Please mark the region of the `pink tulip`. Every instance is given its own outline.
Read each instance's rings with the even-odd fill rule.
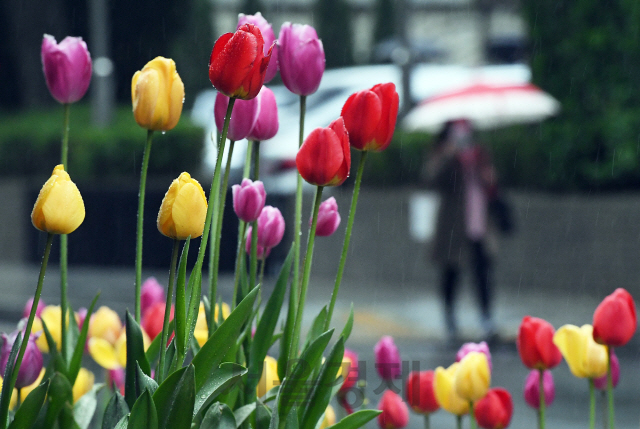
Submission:
[[[278,70],[277,53],[277,48],[274,44],[275,40],[275,35],[271,25],[265,19],[259,11],[254,15],[247,15],[240,13],[238,17],[238,21],[237,30],[244,24],[252,24],[259,28],[264,41],[263,52],[266,57],[267,54],[272,45],[274,46],[269,64],[265,74],[264,83],[271,81],[275,76]]]
[[[329,236],[334,233],[340,224],[341,218],[338,212],[338,208],[337,203],[334,197],[331,197],[320,204],[318,215],[316,231],[316,236]],[[311,218],[309,223],[311,226],[312,220]]]
[[[80,329],[82,329],[84,322],[85,322],[88,311],[88,309],[84,307],[80,307],[82,308],[79,308],[76,314],[78,327]]]
[[[492,366],[491,355],[488,344],[484,341],[478,343],[471,342],[463,344],[459,350],[456,355],[456,362],[460,362],[467,354],[474,351],[482,353],[486,355],[490,370],[492,370]]]
[[[379,342],[374,346],[375,362],[376,369],[381,378],[385,380],[390,380],[397,378],[401,375],[401,360],[399,352],[391,336],[383,336]]]
[[[233,207],[236,214],[239,218],[245,222],[252,222],[256,220],[264,207],[266,199],[266,194],[263,183],[259,181],[254,182],[246,178],[242,180],[241,185],[233,185],[232,187]]]
[[[258,102],[256,97],[248,100],[237,99],[233,108],[227,134],[228,139],[234,141],[238,141],[247,137],[254,126],[258,115]],[[214,106],[214,116],[217,129],[221,133],[223,129],[225,117],[230,98],[218,91]]]
[[[409,415],[408,408],[400,396],[391,390],[386,390],[383,395],[378,405],[378,409],[383,411],[378,417],[379,426],[383,429],[399,429],[407,426],[409,419]]]
[[[164,287],[159,283],[155,277],[149,277],[143,282],[141,289],[141,296],[140,300],[141,310],[141,314],[143,314],[153,305],[159,302],[165,304],[165,296]]]
[[[533,408],[538,409],[540,405],[539,374],[539,370],[531,370],[526,379],[524,389],[524,398],[528,405]],[[550,406],[553,402],[555,397],[555,388],[552,373],[548,370],[544,370],[543,381],[544,394],[546,406]]]
[[[123,368],[116,368],[118,369],[109,370],[107,376],[107,385],[112,386],[118,389],[122,395],[124,395],[125,383],[125,374]]]
[[[33,302],[33,297],[29,298],[24,307],[22,317],[24,318],[28,318],[30,314],[32,308]],[[46,305],[42,299],[40,299],[36,310],[36,317],[40,317],[41,313],[45,307]]]
[[[344,395],[352,389],[356,384],[358,380],[359,374],[359,369],[358,356],[356,352],[349,349],[344,349],[344,356],[342,364],[342,374],[344,380],[339,390],[340,394]]]
[[[279,209],[271,206],[265,206],[257,220],[258,224],[258,244],[266,248],[271,249],[280,243],[284,235],[285,223],[284,219]]]
[[[619,381],[620,377],[620,366],[619,361],[616,354],[612,349],[611,362],[612,385],[615,389]],[[594,384],[597,389],[603,390],[607,390],[607,373],[604,376],[594,379]]]
[[[37,336],[31,334],[19,369],[15,387],[22,388],[30,385],[35,382],[38,377],[43,366],[43,357],[41,352],[36,345]],[[8,335],[3,333],[1,336],[3,341],[2,347],[0,351],[0,372],[4,375],[12,347],[17,337],[19,330]]]
[[[277,44],[279,51],[279,64],[281,77],[285,86],[292,92],[298,95],[311,95],[318,89],[325,67],[325,56],[322,43],[319,39],[314,28],[308,25],[294,24],[286,21],[281,28]]]
[[[273,91],[265,86],[263,86],[256,98],[258,105],[258,111],[257,118],[252,128],[247,137],[248,140],[257,141],[262,141],[272,139],[277,133],[279,128],[277,104]]]
[[[53,36],[45,34],[43,38],[41,49],[41,57],[46,83],[53,97],[59,102],[64,104],[78,101],[85,95],[91,79],[92,69],[91,58],[85,42],[79,37],[67,37],[58,44]]]
[[[264,247],[259,244],[257,244],[257,258],[260,259],[265,259],[269,256],[271,249],[267,247],[266,252]],[[249,227],[247,233],[246,242],[245,247],[246,253],[250,255],[251,249],[252,231],[252,227]]]

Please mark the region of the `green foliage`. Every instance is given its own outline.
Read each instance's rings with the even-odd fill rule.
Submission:
[[[351,12],[349,4],[344,0],[318,0],[315,5],[314,15],[318,20],[316,24],[317,33],[322,41],[324,49],[327,68],[343,67],[353,64],[353,32],[351,22]]]

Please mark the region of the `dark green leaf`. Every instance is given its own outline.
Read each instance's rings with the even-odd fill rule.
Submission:
[[[249,404],[248,404],[239,408],[234,411],[234,415],[237,427],[240,427],[245,420],[255,411],[256,407],[256,403],[254,402]]]
[[[207,407],[205,406],[213,401],[222,393],[235,383],[240,381],[241,377],[247,373],[246,368],[234,363],[227,362],[221,364],[219,368],[214,371],[199,391],[195,401],[194,410],[194,415],[198,414],[198,412]]]
[[[171,368],[174,363],[176,363],[176,353],[175,336],[169,344],[166,351],[164,366],[164,371],[165,377],[172,372]]]
[[[278,375],[280,380],[284,379],[289,366],[289,355],[291,347],[293,333],[296,315],[296,295],[292,292],[297,286],[292,282],[289,289],[289,297],[287,314],[282,337],[280,341],[280,351],[278,359]]]
[[[73,418],[80,429],[87,429],[92,419],[97,407],[97,391],[103,388],[104,384],[100,383],[94,385],[92,389],[77,400],[73,406]]]
[[[153,396],[158,412],[158,420],[160,428],[183,429],[190,429],[193,415],[195,396],[195,380],[194,376],[195,372],[194,366],[191,363],[189,366],[182,368],[170,375],[159,387]]]
[[[350,313],[346,323],[340,336],[344,338],[344,342],[346,343],[346,342],[350,336],[353,327],[354,317],[354,307],[352,302],[350,308]]]
[[[68,323],[66,324],[67,334],[66,350],[62,350],[63,357],[65,362],[70,362],[74,352],[74,349],[78,341],[79,335],[79,329],[72,310],[69,307],[68,311],[70,315],[66,320]],[[69,381],[73,383],[76,380],[72,380],[69,376]]]
[[[126,344],[127,362],[125,388],[125,400],[131,409],[137,398],[135,385],[137,366],[139,366],[145,374],[150,375],[150,367],[145,354],[144,347],[143,337],[141,329],[139,325],[127,310],[125,319],[126,333]]]
[[[114,429],[128,429],[129,415],[127,414],[120,419],[115,426]]]
[[[279,393],[280,385],[277,385],[272,388],[268,391],[267,392],[262,399],[263,402],[266,403],[275,399]]]
[[[69,429],[81,429],[75,421],[74,418],[73,408],[71,403],[66,402],[60,411],[58,418],[58,426],[62,428]]]
[[[190,236],[185,242],[182,252],[179,265],[176,287],[175,317],[176,325],[175,331],[176,347],[178,351],[178,356],[186,354],[187,339],[186,318],[187,320],[186,312],[187,310],[186,305],[185,288],[187,259],[189,250]]]
[[[29,394],[16,412],[14,419],[9,426],[9,429],[29,429],[36,420],[41,409],[44,403],[49,386],[50,380],[47,379],[32,391]]]
[[[236,421],[233,413],[227,405],[217,402],[210,407],[204,417],[200,429],[236,429]]]
[[[85,349],[85,345],[88,333],[89,321],[96,303],[100,295],[99,291],[94,298],[87,312],[84,324],[76,341],[74,351],[69,363],[69,371],[68,369],[69,381],[74,384],[82,363],[82,357]]]
[[[106,407],[102,422],[102,429],[114,429],[117,425],[129,412],[129,408],[125,400],[118,390],[116,390],[114,395],[110,399]]]
[[[308,332],[302,350],[306,349],[308,345],[320,336],[324,331],[324,325],[326,321],[327,315],[327,308],[328,307],[324,306],[314,320],[311,327]]]
[[[45,321],[42,319],[43,330],[49,349],[50,358],[44,378],[51,378],[55,372],[59,372],[66,375],[67,369],[66,364],[60,352],[57,348],[57,344],[50,333],[47,326]]]
[[[261,401],[257,399],[256,406],[256,429],[268,429],[270,425],[272,418],[272,414],[270,409]],[[275,413],[276,418],[277,420],[277,413]]]
[[[153,395],[157,389],[158,385],[154,379],[146,375],[141,369],[138,363],[136,363],[137,368],[136,375],[136,394],[138,397],[145,391],[143,390],[148,390],[151,395]]]
[[[48,406],[44,422],[44,427],[48,428],[52,428],[64,406],[68,403],[72,405],[73,401],[72,387],[67,378],[62,374],[57,372],[52,376],[47,398]]]
[[[343,418],[338,422],[326,429],[357,429],[363,426],[370,421],[378,416],[382,412],[379,410],[360,410]]]
[[[127,428],[130,429],[159,429],[158,415],[155,404],[149,391],[145,390],[136,401],[131,411]],[[171,426],[161,426],[164,428],[168,428]]]

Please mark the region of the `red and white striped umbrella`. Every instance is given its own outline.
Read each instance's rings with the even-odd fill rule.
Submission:
[[[476,84],[432,96],[426,99],[408,113],[403,122],[404,128],[410,131],[420,130],[434,132],[441,128],[444,123],[450,120],[469,119],[477,129],[490,129],[514,124],[538,122],[559,112],[560,104],[556,99],[531,83],[509,84],[504,85],[488,84]]]

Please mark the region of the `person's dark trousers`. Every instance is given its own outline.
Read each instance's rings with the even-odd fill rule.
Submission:
[[[450,336],[455,336],[457,333],[457,326],[455,316],[455,311],[454,306],[455,296],[459,274],[459,270],[457,266],[453,265],[446,265],[441,272],[441,291],[444,299],[445,307],[445,320],[447,331]]]
[[[491,320],[491,261],[489,256],[486,251],[485,244],[481,241],[471,241],[471,255],[478,295],[483,320]]]

